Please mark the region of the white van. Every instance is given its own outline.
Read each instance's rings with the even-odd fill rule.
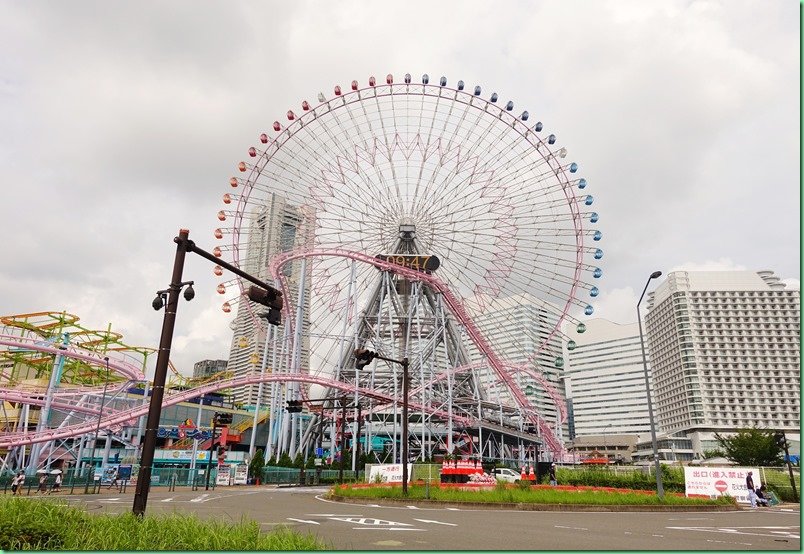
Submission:
[[[520,478],[520,474],[509,468],[494,468],[493,472],[493,476],[499,481],[511,483],[517,482]]]

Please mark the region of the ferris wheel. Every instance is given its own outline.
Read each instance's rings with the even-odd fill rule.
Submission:
[[[524,403],[522,376],[538,377],[542,364],[562,365],[559,339],[567,322],[583,332],[579,317],[592,314],[603,253],[587,183],[557,137],[527,112],[477,86],[422,76],[416,83],[409,73],[398,83],[390,73],[382,81],[371,77],[362,86],[358,82],[302,102],[264,132],[231,179],[215,235],[224,242],[214,252],[238,266],[276,280],[285,290],[285,337],[292,344],[277,354],[313,373],[325,374],[372,388],[385,386],[374,377],[359,377],[345,368],[352,348],[367,344],[390,355],[420,356],[420,389],[431,388],[443,373],[422,358],[447,359],[452,376],[490,364],[497,370],[496,381],[507,398]],[[263,325],[252,303],[242,301],[249,283],[222,282],[217,290],[228,297],[222,308],[229,312],[235,303],[258,327]],[[539,322],[538,330],[522,334],[522,321],[529,314]],[[422,394],[421,405],[440,406],[444,400]],[[542,379],[555,404],[555,391]],[[555,406],[556,414],[565,415],[564,406]]]

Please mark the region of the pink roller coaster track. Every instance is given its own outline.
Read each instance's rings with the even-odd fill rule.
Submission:
[[[280,283],[285,303],[284,312],[288,315],[286,325],[290,325],[291,333],[296,326],[292,316],[294,312],[289,302],[291,296],[287,281],[282,270],[285,264],[303,258],[328,257],[339,257],[357,261],[372,265],[380,269],[397,273],[411,280],[423,281],[443,296],[449,310],[465,329],[470,338],[487,360],[498,376],[505,384],[528,419],[537,425],[550,450],[557,454],[564,454],[564,448],[549,425],[537,412],[517,383],[509,370],[509,366],[502,361],[482,334],[462,304],[452,293],[447,285],[435,276],[380,260],[362,253],[336,249],[318,250],[302,249],[281,254],[272,258],[269,268],[272,277]],[[533,377],[543,385],[554,402],[563,420],[566,416],[566,410],[559,394],[539,373],[518,365],[515,371],[524,372]]]

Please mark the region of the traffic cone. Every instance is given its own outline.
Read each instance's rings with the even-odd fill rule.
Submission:
[[[535,471],[534,473],[534,468],[531,464],[530,469],[530,470],[528,478],[530,481],[534,481],[536,480]]]
[[[525,481],[527,479],[526,470],[526,466],[523,465],[521,469],[520,479],[521,481]]]

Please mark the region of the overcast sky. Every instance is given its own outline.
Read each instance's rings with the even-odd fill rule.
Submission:
[[[129,344],[157,346],[163,314],[150,308],[155,291],[168,286],[175,249],[172,239],[182,227],[207,251],[219,243],[211,236],[234,167],[275,119],[324,90],[388,73],[439,76],[496,91],[558,135],[587,181],[601,219],[604,277],[594,316],[634,323],[636,299],[649,274],[656,269],[771,269],[797,287],[800,279],[799,3],[793,0],[594,1],[492,2],[485,1],[101,2],[0,1],[0,143],[1,211],[9,241],[0,264],[0,314],[67,310],[93,329],[111,324]],[[186,373],[201,358],[227,358],[231,335],[210,263],[191,254],[183,278],[196,280],[196,300],[180,303],[172,360]]]

